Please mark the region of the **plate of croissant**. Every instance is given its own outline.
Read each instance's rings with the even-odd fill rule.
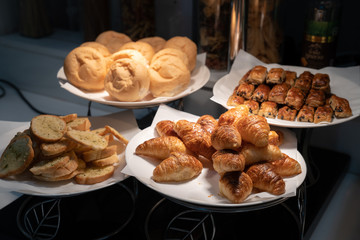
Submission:
[[[297,141],[295,136],[290,130],[272,127],[267,123],[266,118],[249,114],[249,109],[245,105],[226,111],[217,119],[210,115],[197,116],[176,110],[161,104],[151,126],[141,131],[131,139],[126,149],[125,156],[127,164],[126,170],[127,174],[132,175],[148,187],[166,196],[193,204],[220,207],[241,207],[264,203],[287,197],[296,196],[296,190],[304,181],[306,174],[306,165],[302,156],[297,150]]]

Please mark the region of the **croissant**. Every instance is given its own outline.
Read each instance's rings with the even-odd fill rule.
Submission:
[[[194,153],[201,155],[206,158],[210,160],[212,155],[216,150],[212,147],[211,142],[211,138],[210,134],[203,129],[200,124],[199,124],[185,120],[180,120],[175,123],[174,130],[182,140],[187,148]]]
[[[157,123],[155,127],[156,130],[160,137],[161,136],[177,136],[176,132],[174,131],[174,127],[175,123],[173,121],[169,120],[162,120]]]
[[[218,124],[217,120],[212,116],[210,115],[202,115],[197,121],[197,123],[201,125],[203,129],[211,134],[214,131]]]
[[[219,184],[219,189],[220,195],[221,195],[229,200],[233,203],[240,203],[244,201],[251,193],[253,188],[253,184],[251,178],[244,172],[238,171],[234,171],[236,172],[228,172],[224,174],[220,177]]]
[[[301,165],[294,159],[283,153],[283,157],[281,159],[277,160],[274,161],[270,163],[272,165],[273,171],[283,177],[288,177],[296,175],[301,173],[302,172]]]
[[[218,124],[219,126],[224,125],[235,125],[238,119],[248,115],[249,113],[249,107],[246,105],[242,104],[232,108],[221,114],[218,120]]]
[[[269,132],[268,140],[268,144],[270,144],[274,145],[279,146],[283,143],[283,139],[284,137],[282,132],[280,131],[273,131],[273,130]]]
[[[163,160],[169,157],[171,152],[187,152],[187,149],[185,145],[178,137],[170,136],[161,136],[163,137],[158,137],[150,139],[138,145],[135,151],[135,154],[140,155],[151,157],[156,159]]]
[[[245,167],[245,160],[243,156],[239,152],[232,150],[217,150],[212,156],[213,167],[215,171],[216,171],[221,175],[225,173],[226,172],[239,171],[243,171]]]
[[[153,171],[153,180],[157,182],[177,182],[189,180],[199,175],[203,168],[202,163],[198,159],[193,156],[189,155],[185,153],[177,152],[172,152],[169,157],[162,161]]]
[[[239,148],[241,145],[242,139],[240,134],[237,130],[233,125],[222,125],[224,126],[220,126],[216,129],[214,131],[211,135],[211,142],[213,147],[217,150],[227,149],[231,149],[235,150]]]
[[[255,145],[248,143],[243,143],[240,152],[243,156],[245,160],[245,163],[247,166],[256,163],[263,161],[271,162],[282,158],[282,154],[281,151],[278,146],[269,144],[267,146],[263,147],[256,147]]]
[[[253,183],[253,187],[259,189],[259,190],[268,192],[272,194],[279,195],[285,193],[285,183],[282,177],[273,171],[271,166],[270,165],[265,163],[266,164],[256,164],[251,166],[246,172],[249,176],[251,179]]]
[[[268,125],[266,118],[258,115],[248,115],[248,116],[241,118],[237,121],[237,128],[240,133],[243,140],[251,143],[259,147],[263,147],[267,145],[268,145],[268,141],[270,129],[269,123]]]

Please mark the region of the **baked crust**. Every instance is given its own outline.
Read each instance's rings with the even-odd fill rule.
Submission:
[[[260,107],[258,114],[259,115],[264,117],[269,118],[275,119],[278,113],[278,108],[277,103],[276,103],[272,101],[266,101],[261,104]]]

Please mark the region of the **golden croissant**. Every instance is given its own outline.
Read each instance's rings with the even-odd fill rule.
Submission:
[[[272,144],[273,145],[279,146],[283,143],[283,139],[284,137],[282,132],[280,131],[275,131],[271,130],[269,133],[268,140],[268,144]]]
[[[226,172],[239,171],[243,171],[245,167],[245,160],[243,156],[243,155],[236,151],[232,150],[217,150],[212,156],[213,169],[221,175],[225,173]]]
[[[301,173],[302,171],[301,166],[298,161],[290,157],[286,154],[282,153],[283,157],[281,159],[277,160],[274,161],[270,163],[272,165],[273,171],[280,175],[280,176],[287,177],[293,176]]]
[[[156,130],[160,137],[161,136],[177,136],[176,132],[174,131],[174,127],[175,123],[173,121],[169,120],[162,120],[157,123],[155,127]]]
[[[175,182],[186,181],[191,179],[197,176],[201,173],[203,167],[201,162],[193,156],[189,155],[185,153],[177,152],[172,152],[169,157],[162,161],[153,171],[153,180],[157,182]]]
[[[221,114],[218,120],[218,124],[219,126],[224,125],[236,125],[237,120],[249,114],[249,107],[245,105],[242,104],[232,108]]]
[[[246,172],[249,176],[251,179],[253,183],[253,187],[259,189],[259,190],[268,192],[275,195],[280,195],[284,193],[285,193],[285,183],[282,177],[273,171],[271,166],[269,164],[265,163],[266,164],[256,164],[251,166]]]
[[[197,121],[198,124],[200,124],[202,128],[206,131],[211,134],[216,128],[218,126],[218,122],[217,121],[213,116],[209,115],[202,115]]]
[[[183,142],[178,137],[170,136],[161,136],[163,137],[158,137],[147,140],[144,142],[138,145],[135,151],[135,154],[140,155],[146,156],[161,160],[165,159],[169,157],[171,152],[187,152],[187,149]]]
[[[242,139],[240,134],[236,128],[234,126],[230,125],[222,125],[224,126],[219,126],[211,135],[211,141],[212,145],[216,150],[229,149],[237,150],[241,145]]]
[[[270,129],[270,127],[265,117],[264,117],[257,115],[250,115],[245,117],[241,118],[237,121],[237,128],[240,133],[243,140],[251,143],[259,147],[263,147],[267,145],[268,145],[268,141]]]
[[[253,184],[251,178],[244,172],[238,171],[234,171],[236,172],[228,172],[224,174],[220,177],[219,184],[219,189],[220,195],[226,198],[232,202],[233,203],[240,203],[244,201],[251,193],[253,188]]]
[[[215,151],[211,144],[211,138],[210,134],[201,127],[201,125],[196,123],[185,120],[180,120],[175,123],[174,130],[178,135],[184,143],[189,150],[210,160],[212,155]]]
[[[247,166],[256,163],[263,161],[271,162],[282,158],[282,154],[281,151],[278,146],[269,144],[267,146],[263,147],[257,147],[254,145],[250,143],[243,143],[240,152],[243,156],[245,160],[245,163]]]

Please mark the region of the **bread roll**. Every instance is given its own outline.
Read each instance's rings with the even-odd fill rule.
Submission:
[[[110,56],[110,65],[114,62],[119,59],[128,58],[139,62],[146,66],[149,64],[145,57],[138,51],[133,49],[124,49],[115,53]]]
[[[104,56],[97,50],[91,47],[77,47],[70,52],[66,57],[64,63],[64,72],[68,81],[75,86],[84,90],[89,91],[100,91],[104,89],[104,81],[107,69],[107,62]]]
[[[140,62],[130,58],[122,58],[115,61],[111,66],[106,76],[104,86],[106,91],[113,97],[120,101],[126,101],[130,102],[137,101],[142,99],[148,94],[150,83],[150,79],[148,70],[146,66]]]
[[[188,57],[190,69],[188,70],[192,71],[195,68],[196,64],[197,51],[197,47],[195,43],[190,39],[186,37],[182,36],[176,36],[171,38],[165,43],[164,48],[173,48],[178,49],[184,52]]]
[[[89,42],[85,42],[80,45],[80,47],[89,47],[93,48],[97,50],[105,57],[107,57],[111,55],[111,54],[107,47],[102,44],[98,42],[92,41],[87,41]]]
[[[108,31],[102,32],[102,33],[98,35],[95,41],[100,43],[107,47],[110,52],[110,53],[114,53],[119,50],[122,45],[128,42],[132,41],[130,37],[125,34],[110,30]]]
[[[163,49],[159,51],[155,54],[154,55],[151,61],[151,62],[155,62],[158,59],[163,56],[173,56],[178,57],[182,60],[189,70],[190,72],[190,65],[188,57],[185,52],[182,51],[178,49],[172,48],[163,48]]]
[[[152,62],[149,68],[150,80],[150,91],[154,97],[170,97],[174,96],[178,94],[187,88],[190,82],[190,72],[186,66],[180,58],[175,56],[164,55]]]
[[[143,38],[137,41],[140,42],[145,42],[151,45],[154,49],[155,53],[161,50],[164,46],[166,42],[167,41],[163,38],[158,36],[152,36],[154,37],[149,37]]]
[[[145,42],[129,42],[127,43],[126,43],[120,47],[119,51],[129,49],[135,50],[139,52],[144,56],[147,61],[148,64],[150,64],[151,60],[155,53],[155,52],[152,46],[149,44]]]

